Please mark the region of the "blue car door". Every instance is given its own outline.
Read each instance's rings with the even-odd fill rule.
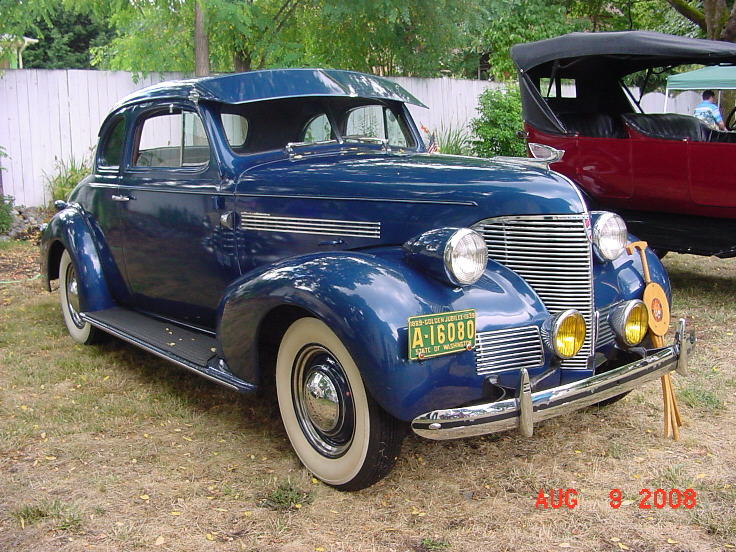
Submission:
[[[123,172],[119,193],[125,200],[120,202],[121,214],[125,224],[125,259],[128,287],[131,293],[130,306],[138,310],[208,328],[214,328],[215,311],[225,287],[239,275],[239,271],[232,232],[220,221],[233,195],[220,193],[220,179],[216,160],[199,113],[185,104],[140,106],[136,113],[130,158]]]

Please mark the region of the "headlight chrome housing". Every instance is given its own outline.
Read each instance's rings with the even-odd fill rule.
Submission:
[[[586,335],[586,324],[584,318],[580,312],[574,309],[568,309],[554,316],[551,323],[550,343],[556,355],[563,359],[568,359],[574,357],[580,350],[584,343]]]
[[[452,235],[445,245],[443,257],[448,276],[456,285],[471,285],[479,280],[486,268],[488,255],[487,247],[483,238],[479,233],[468,228],[461,228]]]
[[[623,219],[617,214],[608,212],[604,212],[598,216],[593,228],[592,239],[595,251],[601,260],[607,261],[611,261],[616,259],[623,254],[628,238],[628,233],[626,225]]]
[[[482,236],[474,230],[467,228],[455,228],[445,227],[428,231],[410,240],[404,244],[408,262],[417,268],[430,274],[435,278],[452,286],[465,286],[474,284],[480,279],[486,268],[488,259],[487,247]]]
[[[649,325],[648,312],[646,306],[642,300],[630,300],[616,307],[610,315],[609,319],[609,323],[614,331],[621,345],[628,347],[633,347],[641,343],[648,331]]]

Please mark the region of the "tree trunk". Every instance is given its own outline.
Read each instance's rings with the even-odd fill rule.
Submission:
[[[195,28],[194,32],[195,36],[195,75],[199,77],[209,75],[210,71],[209,62],[208,35],[206,25],[204,9],[202,9],[200,0],[195,1]]]
[[[233,55],[233,59],[234,69],[235,72],[244,72],[251,71],[252,67],[252,62],[250,54],[247,54],[239,51],[235,51]]]
[[[690,3],[686,0],[667,0],[668,3],[679,13],[700,27],[705,33],[707,38],[713,40],[720,40],[730,42],[736,42],[736,1],[732,6],[730,13],[725,0],[703,0],[702,4],[703,8],[702,11]]]
[[[705,32],[707,32],[706,21],[703,12],[692,6],[685,0],[667,0],[668,3],[679,13],[700,27]]]
[[[730,42],[734,42],[736,39],[736,1],[733,6],[730,14],[721,34],[720,39],[724,41]]]

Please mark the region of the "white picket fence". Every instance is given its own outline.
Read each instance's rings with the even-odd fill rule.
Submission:
[[[54,174],[57,162],[88,158],[95,144],[100,124],[114,104],[129,93],[160,81],[181,78],[180,74],[152,74],[136,83],[128,72],[73,70],[5,70],[0,75],[0,144],[8,156],[0,160],[0,194],[11,195],[19,205],[35,206],[47,203],[50,199],[45,176]],[[429,110],[412,106],[411,110],[418,123],[432,129],[465,126],[476,114],[477,98],[482,91],[495,84],[483,81],[440,79],[393,78],[427,105]]]
[[[153,74],[134,83],[131,73],[123,72],[76,70],[40,70],[25,69],[0,71],[0,143],[8,157],[0,157],[0,195],[12,195],[17,205],[36,206],[45,204],[50,200],[46,177],[55,173],[57,162],[88,159],[95,144],[100,124],[112,106],[123,97],[136,90],[164,80],[181,78],[181,73]],[[418,125],[434,131],[451,128],[466,127],[475,116],[479,95],[488,88],[499,88],[500,84],[485,81],[442,78],[432,79],[398,77],[390,79],[401,85],[427,105],[429,109],[410,106],[410,110]],[[662,111],[653,106],[651,111]]]

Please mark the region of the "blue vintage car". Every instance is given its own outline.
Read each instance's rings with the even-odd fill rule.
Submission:
[[[73,339],[86,345],[111,334],[232,389],[248,393],[275,388],[284,425],[294,450],[310,473],[341,490],[356,490],[370,485],[388,473],[396,459],[407,428],[429,439],[450,439],[518,428],[529,436],[535,422],[590,405],[611,402],[644,382],[685,365],[694,338],[685,336],[683,320],[670,347],[646,348],[647,308],[641,301],[644,285],[640,258],[625,254],[626,226],[616,214],[588,211],[579,190],[567,178],[532,160],[480,159],[427,153],[406,104],[422,104],[398,85],[378,77],[346,71],[305,69],[263,71],[165,83],[142,90],[119,102],[102,124],[92,174],[78,185],[43,232],[41,262],[47,282],[58,278],[63,319]],[[656,256],[647,251],[651,277],[669,293],[668,276]]]

